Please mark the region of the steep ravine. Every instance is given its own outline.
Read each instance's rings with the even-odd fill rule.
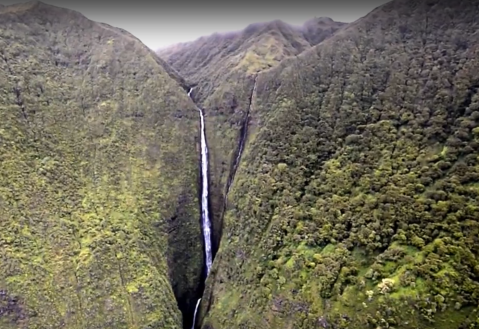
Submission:
[[[250,122],[250,114],[252,107],[254,96],[256,92],[257,83],[257,79],[258,75],[255,75],[254,80],[253,86],[249,97],[249,101],[243,121],[239,136],[238,147],[234,155],[234,160],[231,164],[223,196],[222,195],[223,202],[223,206],[221,210],[219,224],[218,222],[219,227],[216,232],[219,232],[217,239],[217,244],[216,248],[219,249],[221,238],[222,233],[223,217],[226,210],[227,204],[227,197],[230,190],[232,184],[234,180],[235,174],[239,165],[241,158],[245,145],[248,134],[248,129]]]
[[[201,168],[201,217],[202,231],[204,240],[205,272],[205,281],[210,273],[214,256],[214,252],[212,243],[214,239],[220,240],[221,237],[213,237],[212,225],[210,216],[209,191],[209,174],[208,151],[208,147],[205,128],[205,120],[203,111],[198,105],[197,108],[200,114],[201,139],[200,143],[201,149],[201,160],[200,164]],[[224,205],[221,215],[222,216],[227,204],[227,196],[230,186],[234,179],[235,172],[239,165],[242,153],[244,149],[248,133],[248,129],[250,118],[250,113],[256,89],[256,85],[257,75],[254,79],[254,84],[249,98],[249,102],[242,126],[234,161],[232,164],[224,194]],[[201,321],[200,312],[202,302],[207,304],[204,309],[209,309],[210,298],[203,298],[204,281],[200,283],[199,299],[195,303],[195,308],[193,314],[184,314],[185,323],[183,328],[201,328],[196,323]],[[194,103],[194,94],[193,96],[194,86],[188,90],[188,95]],[[192,300],[187,303],[192,305]]]
[[[234,178],[235,173],[240,161],[243,150],[248,132],[248,128],[249,124],[251,108],[253,102],[253,98],[255,94],[257,81],[257,74],[254,80],[254,84],[252,90],[249,100],[249,105],[246,112],[242,127],[240,133],[240,139],[238,149],[235,156],[235,160],[230,171],[226,186],[225,193],[225,204],[226,202],[226,197],[229,191]]]
[[[237,147],[234,156],[234,161],[232,161],[230,172],[228,176],[228,180],[224,190],[224,194],[222,196],[224,201],[220,213],[216,214],[220,219],[219,225],[222,225],[223,217],[228,205],[227,199],[231,184],[233,184],[236,171],[238,169],[242,155],[244,151],[249,134],[249,130],[251,121],[251,116],[250,114],[253,108],[253,104],[256,97],[257,81],[258,75],[254,75],[254,83],[249,96],[245,114],[237,143]],[[197,326],[191,328],[204,328],[203,320],[207,314],[213,301],[211,293],[214,285],[217,280],[216,275],[217,270],[213,267],[209,275],[209,279],[204,284],[204,289],[201,300],[201,304],[198,305],[194,315],[196,319]],[[220,235],[218,236],[212,236],[212,241],[217,241],[221,240],[221,228],[219,229]],[[213,251],[213,258],[216,254],[215,251],[218,252],[220,246],[218,242],[217,249]],[[212,213],[211,216],[216,215]]]
[[[200,129],[201,139],[200,143],[201,151],[201,189],[201,224],[204,241],[204,250],[205,258],[206,278],[210,272],[213,260],[212,245],[211,226],[209,206],[209,193],[208,160],[208,147],[206,139],[204,116],[203,110],[197,106],[197,109],[200,115]],[[196,316],[201,302],[201,296],[196,303],[190,328],[195,329]],[[188,91],[188,96],[193,100],[192,94],[194,87]],[[190,323],[185,323],[184,326],[186,328],[190,327]]]

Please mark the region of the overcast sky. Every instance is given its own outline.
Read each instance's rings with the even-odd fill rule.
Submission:
[[[209,0],[186,1],[174,0],[167,4],[163,1],[143,0],[131,0],[127,2],[98,0],[94,3],[90,0],[43,0],[42,2],[79,11],[90,19],[122,28],[133,34],[154,50],[179,42],[192,41],[202,36],[206,36],[216,32],[225,32],[241,30],[251,23],[264,22],[279,19],[294,25],[302,25],[306,20],[316,17],[327,16],[337,21],[351,22],[365,15],[378,6],[390,1],[386,0],[318,0],[274,0],[237,0],[231,3],[227,1]],[[15,0],[0,0],[1,4],[7,5],[15,3],[28,2]]]

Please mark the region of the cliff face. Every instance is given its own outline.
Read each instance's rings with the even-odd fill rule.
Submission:
[[[198,113],[181,86],[181,78],[135,38],[125,31],[91,21],[75,12],[35,2],[0,9],[0,199],[0,328],[182,328],[181,310],[193,308],[201,275],[203,260],[198,194],[199,156],[195,146],[198,133]]]
[[[198,113],[184,90],[196,84],[194,98],[205,108],[212,180],[212,204],[217,253],[202,299],[199,322],[203,329],[335,328],[468,329],[479,327],[479,21],[479,5],[468,0],[394,0],[348,26],[325,18],[313,19],[298,29],[279,21],[252,25],[239,33],[207,37],[160,52],[163,61],[126,31],[88,20],[78,13],[36,2],[0,8],[0,265],[0,328],[190,328],[192,312],[202,287],[203,245],[200,231]],[[225,202],[226,189],[239,148],[239,138],[247,127],[243,154]]]
[[[479,277],[479,63],[478,4],[470,1],[432,0],[428,1],[400,0],[382,6],[296,58],[286,59],[278,66],[260,74],[251,112],[250,135],[228,199],[220,247],[205,294],[209,301],[203,312],[202,328],[473,328],[478,327]]]
[[[206,120],[206,130],[210,153],[211,182],[210,187],[215,251],[218,247],[223,214],[224,198],[229,183],[234,173],[234,164],[238,154],[240,141],[244,127],[248,125],[247,113],[249,109],[255,74],[259,71],[276,66],[284,59],[298,54],[329,37],[346,24],[326,18],[319,18],[308,21],[303,27],[295,27],[278,20],[272,22],[252,24],[242,31],[225,34],[216,34],[201,38],[193,42],[180,44],[158,51],[159,56],[178,71],[189,83],[196,86],[193,95],[196,102],[204,109]]]

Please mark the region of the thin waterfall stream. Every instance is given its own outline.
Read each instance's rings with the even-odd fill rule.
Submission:
[[[230,177],[229,178],[227,184],[226,193],[226,197],[229,193],[234,176],[239,165],[240,160],[242,155],[245,143],[248,133],[247,129],[248,129],[249,120],[256,92],[258,75],[256,75],[254,79],[254,83],[249,102],[249,105],[245,117],[241,134],[240,138],[240,142],[239,149],[235,161],[233,165],[233,169]]]
[[[194,329],[195,327],[196,317],[198,308],[200,304],[201,300],[201,298],[198,299],[198,300],[195,308],[193,320],[191,329]]]
[[[202,227],[204,239],[206,264],[206,277],[208,276],[212,265],[212,254],[211,231],[211,224],[208,206],[208,189],[209,185],[208,180],[208,150],[206,138],[204,115],[202,109],[197,106],[197,108],[200,114],[201,130],[201,158],[202,180],[201,206],[202,212],[201,218],[202,220]],[[193,329],[195,328],[196,316],[200,304],[201,298],[197,302],[194,313],[192,328]],[[191,99],[191,94],[194,88],[190,88],[188,95]]]

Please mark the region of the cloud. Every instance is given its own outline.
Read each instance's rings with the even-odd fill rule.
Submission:
[[[305,0],[273,1],[247,0],[230,2],[226,1],[208,0],[196,1],[190,0],[184,1],[178,0],[167,3],[149,0],[109,1],[73,0],[44,0],[42,2],[79,11],[87,17],[93,20],[107,23],[124,29],[135,35],[148,46],[153,49],[179,42],[191,41],[205,35],[209,35],[215,32],[224,32],[241,30],[251,23],[262,22],[279,19],[291,24],[300,25],[310,18],[324,16],[330,17],[336,21],[351,22],[365,15],[376,7],[389,1],[383,0],[337,0],[320,1]],[[1,4],[9,4],[18,2],[10,0],[0,0]]]

